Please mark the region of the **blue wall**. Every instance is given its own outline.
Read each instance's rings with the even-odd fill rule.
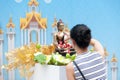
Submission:
[[[111,60],[113,52],[114,53],[115,53],[118,59],[118,64],[120,59],[118,56],[120,56],[120,34],[120,4],[119,6],[120,0],[52,0],[52,2],[48,4],[43,0],[38,0],[40,3],[39,9],[42,14],[42,17],[46,17],[48,18],[47,39],[47,44],[49,44],[52,42],[51,35],[52,29],[51,25],[54,19],[54,15],[55,17],[56,15],[57,19],[61,19],[68,25],[70,29],[75,25],[79,23],[83,23],[88,25],[91,28],[93,37],[94,38],[98,39],[107,49],[109,53],[109,58],[108,56],[109,61]],[[16,25],[15,30],[16,28],[16,41],[15,46],[18,47],[20,46],[20,24],[20,17],[22,17],[24,18],[28,9],[28,5],[27,4],[29,0],[23,0],[22,2],[18,3],[17,3],[13,0],[1,0],[0,3],[0,24],[2,28],[4,31],[4,55],[6,51],[7,53],[7,42],[6,29],[7,31],[6,24],[7,24],[10,17],[11,16],[12,16],[14,24]],[[107,80],[111,80],[111,73],[109,73],[109,79]],[[19,78],[19,73],[17,73],[16,80],[18,80],[17,78]],[[109,72],[111,72],[110,69],[111,64],[109,64]],[[8,62],[7,61],[4,58],[4,63]],[[7,75],[5,71],[4,73],[4,77],[5,76]],[[5,77],[5,80],[8,80],[7,77]],[[120,75],[119,73],[119,78],[117,79],[120,79]],[[120,72],[120,68],[119,71],[117,72]],[[120,64],[117,65],[120,66]],[[5,58],[5,56],[3,57]]]

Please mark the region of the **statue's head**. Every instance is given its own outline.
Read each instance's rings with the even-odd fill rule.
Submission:
[[[60,19],[57,24],[58,31],[63,31],[64,29],[64,24],[61,19]]]

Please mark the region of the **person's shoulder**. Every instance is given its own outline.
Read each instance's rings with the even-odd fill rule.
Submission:
[[[66,65],[66,70],[71,71],[73,71],[73,66],[72,62]]]

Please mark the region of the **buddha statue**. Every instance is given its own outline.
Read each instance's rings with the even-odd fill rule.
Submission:
[[[65,30],[65,28],[64,24],[61,19],[57,22],[57,27],[58,33],[57,31],[54,35],[54,42],[53,42],[56,48],[56,52],[58,52],[63,55],[66,55],[66,53],[70,53],[70,55],[72,51],[73,52],[75,53],[75,51],[72,47],[72,46],[69,42],[70,38],[70,34],[69,31]]]

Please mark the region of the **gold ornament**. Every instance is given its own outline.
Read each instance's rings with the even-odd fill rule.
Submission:
[[[34,71],[32,70],[30,70],[34,67],[35,63],[34,58],[34,54],[38,52],[42,52],[43,54],[50,55],[55,51],[55,49],[54,45],[48,45],[50,46],[46,45],[41,46],[41,48],[39,49],[35,46],[38,44],[32,43],[29,45],[25,45],[21,47],[11,51],[6,54],[6,57],[8,61],[8,64],[7,65],[3,65],[2,68],[2,69],[13,70],[11,69],[16,69],[16,67],[19,71],[21,76],[26,77],[29,79],[32,75]]]

